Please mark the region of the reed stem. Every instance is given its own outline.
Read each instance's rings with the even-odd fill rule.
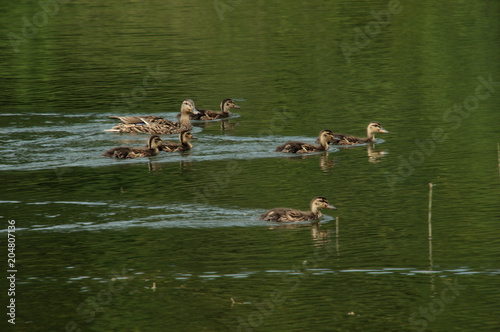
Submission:
[[[432,209],[432,192],[433,184],[431,183],[429,183],[429,194],[428,213],[428,235],[430,240],[432,237],[432,227],[431,223]]]
[[[337,215],[336,220],[336,237],[339,237],[339,218]]]
[[[498,161],[499,175],[499,179],[500,177],[500,143],[497,142],[497,155]]]

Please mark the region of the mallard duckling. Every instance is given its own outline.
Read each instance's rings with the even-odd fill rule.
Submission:
[[[155,116],[147,116],[139,117],[137,116],[129,117],[111,116],[109,117],[118,119],[123,122],[106,131],[134,133],[146,133],[159,135],[162,134],[172,134],[179,133],[184,130],[188,130],[192,128],[190,121],[190,114],[196,111],[196,110],[193,100],[187,99],[183,101],[181,108],[181,114],[179,122],[173,122],[164,118]]]
[[[268,211],[264,213],[260,216],[260,219],[271,221],[280,222],[296,222],[317,219],[321,218],[322,215],[320,211],[322,209],[332,209],[337,210],[334,206],[330,204],[326,198],[322,196],[317,196],[312,199],[310,203],[310,211],[303,211],[294,209],[286,208],[275,208]]]
[[[367,138],[361,138],[350,135],[341,134],[335,133],[333,134],[335,138],[329,142],[332,144],[343,145],[350,145],[366,143],[375,141],[375,133],[390,133],[383,128],[379,122],[374,121],[369,123],[367,127]]]
[[[149,156],[154,156],[158,154],[159,150],[163,143],[159,136],[153,135],[148,140],[147,146],[142,148],[124,147],[119,147],[111,149],[105,152],[103,156],[116,158],[123,159],[130,159]]]
[[[223,99],[220,105],[221,112],[214,111],[205,109],[197,109],[197,112],[190,115],[190,120],[214,120],[224,118],[231,116],[230,109],[234,108],[235,109],[240,109],[240,107],[234,103],[233,99]],[[177,118],[181,116],[181,114],[177,114]]]
[[[180,143],[165,142],[160,148],[160,150],[167,152],[177,152],[186,151],[192,149],[193,145],[189,141],[193,139],[198,139],[192,135],[190,131],[186,130],[187,131],[182,131],[179,135],[179,139]]]
[[[277,152],[296,153],[309,153],[323,151],[327,151],[329,147],[328,143],[336,138],[331,130],[322,130],[319,135],[318,140],[320,145],[315,145],[307,143],[295,141],[288,142],[284,144],[277,147],[275,151]]]
[[[223,99],[220,105],[221,111],[222,112],[218,112],[209,110],[201,109],[203,110],[198,110],[200,114],[193,114],[192,120],[193,119],[208,120],[212,120],[224,118],[231,116],[230,108],[231,109],[240,109],[240,107],[234,103],[235,102],[231,99]]]

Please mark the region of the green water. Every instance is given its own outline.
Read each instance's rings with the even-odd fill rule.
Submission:
[[[490,331],[500,329],[500,229],[500,177],[498,144],[500,140],[500,4],[496,1],[311,1],[306,3],[233,1],[145,1],[2,2],[0,33],[5,37],[1,47],[0,138],[2,189],[0,196],[1,245],[4,249],[2,294],[8,293],[7,238],[8,220],[15,220],[15,296],[1,296],[4,308],[15,297],[15,325],[9,323],[6,308],[1,321],[2,331]],[[119,145],[142,146],[148,136],[103,132],[115,123],[108,115],[156,114],[174,119],[183,99],[192,98],[198,107],[216,109],[223,98],[233,98],[240,108],[228,122],[196,123],[194,149],[187,154],[166,154],[135,160],[110,160],[99,156],[108,149]],[[390,134],[378,134],[374,145],[331,149],[326,153],[299,158],[274,152],[275,147],[291,139],[313,142],[322,128],[362,136],[369,121],[379,121]],[[281,206],[306,209],[312,196],[325,195],[338,210],[327,210],[320,224],[277,225],[257,219],[264,210]],[[428,240],[429,183],[432,183],[432,241]]]

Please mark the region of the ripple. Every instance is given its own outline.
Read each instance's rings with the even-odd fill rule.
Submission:
[[[237,160],[291,157],[295,155],[274,152],[275,147],[287,141],[295,140],[314,143],[316,137],[298,136],[280,136],[274,135],[250,137],[231,135],[203,134],[203,128],[195,126],[192,130],[197,134],[198,139],[194,144],[193,150],[186,154],[170,153],[161,153],[154,157],[129,160],[111,160],[100,155],[105,151],[116,146],[143,146],[148,136],[144,134],[126,134],[103,132],[112,125],[113,121],[104,122],[106,116],[101,114],[98,119],[94,114],[62,115],[47,113],[41,114],[12,114],[13,117],[29,117],[33,116],[49,119],[50,123],[37,120],[38,126],[16,126],[0,127],[0,138],[5,142],[0,147],[0,152],[3,156],[0,170],[30,170],[53,169],[57,173],[63,173],[67,171],[66,167],[99,167],[123,163],[170,162],[189,161]],[[177,141],[177,135],[161,135],[165,141]],[[327,152],[332,153],[338,152],[339,148],[332,146]],[[377,144],[384,141],[377,139]],[[176,114],[171,114],[174,119]],[[235,118],[240,117],[236,113]]]

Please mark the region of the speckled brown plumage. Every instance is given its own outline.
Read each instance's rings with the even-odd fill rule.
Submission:
[[[190,120],[213,120],[225,118],[231,116],[230,109],[240,109],[240,107],[234,103],[233,99],[223,99],[220,105],[221,111],[219,112],[214,111],[206,109],[197,109],[197,112],[190,114]],[[177,118],[181,116],[181,114],[177,114]]]
[[[332,205],[331,205],[325,197],[321,196],[317,196],[312,199],[310,203],[310,211],[303,211],[295,209],[285,208],[274,208],[260,215],[260,219],[277,222],[295,222],[311,220],[315,219],[319,219],[322,215],[320,211],[322,209],[337,209]]]
[[[328,150],[329,146],[328,145],[330,141],[334,139],[333,133],[329,130],[322,130],[319,135],[318,140],[320,144],[318,145],[295,141],[291,141],[281,145],[276,148],[275,152],[298,153],[300,154],[324,151]]]
[[[149,156],[154,156],[159,153],[159,149],[163,143],[159,136],[153,135],[148,140],[147,146],[142,148],[124,147],[119,147],[111,149],[105,152],[103,156],[122,159],[130,159]]]
[[[190,142],[190,140],[195,139],[197,138],[193,136],[190,131],[182,131],[179,135],[179,143],[167,142],[163,143],[163,144],[160,148],[160,150],[167,152],[179,152],[191,150],[193,146]]]
[[[375,141],[375,133],[390,133],[383,128],[379,122],[372,121],[367,128],[367,137],[365,138],[356,137],[356,136],[337,133],[333,133],[334,137],[330,142],[331,144],[340,145],[352,145],[366,143]]]
[[[181,131],[188,130],[192,128],[189,117],[195,109],[194,102],[189,99],[183,101],[181,108],[181,116],[179,122],[175,122],[156,116],[134,116],[130,117],[114,116],[110,116],[110,118],[120,119],[121,123],[106,131],[133,133],[146,133],[158,135],[180,133]]]

